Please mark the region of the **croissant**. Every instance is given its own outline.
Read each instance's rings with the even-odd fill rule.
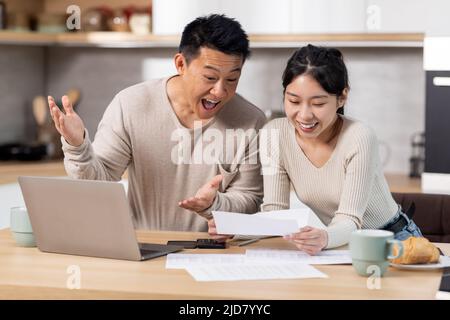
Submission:
[[[421,237],[411,237],[401,242],[403,245],[403,253],[401,257],[391,260],[392,263],[399,264],[416,264],[435,263],[439,261],[440,253],[436,246],[431,243],[428,239]],[[392,253],[397,256],[398,249],[395,245]]]

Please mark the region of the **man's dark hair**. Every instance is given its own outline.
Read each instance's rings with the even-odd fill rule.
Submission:
[[[198,55],[201,47],[205,47],[223,52],[223,53],[242,57],[244,62],[248,58],[250,54],[248,37],[239,22],[224,15],[212,14],[207,16],[198,17],[184,28],[179,47],[179,52],[183,54],[188,63]]]

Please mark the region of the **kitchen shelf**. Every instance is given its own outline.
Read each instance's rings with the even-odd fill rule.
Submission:
[[[51,44],[55,42],[55,35],[42,33],[32,32],[20,32],[4,31],[0,31],[0,44],[5,45],[9,44],[16,45],[46,45]]]
[[[33,32],[22,32],[0,31],[0,45],[25,45],[48,46],[66,46],[89,47],[120,48],[178,48],[179,36],[136,35],[131,33],[123,32],[94,32],[84,33],[80,32],[72,33],[63,33],[49,34]],[[251,48],[295,48],[310,43],[317,45],[323,45],[341,47],[423,47],[424,34],[420,33],[406,33],[402,34],[382,33],[356,33],[352,34],[296,34],[274,35],[249,35]]]
[[[424,34],[420,33],[397,34],[379,33],[355,33],[351,34],[297,34],[275,35],[250,35],[251,46],[255,48],[295,48],[310,43],[317,45],[322,45],[338,47],[423,47]]]

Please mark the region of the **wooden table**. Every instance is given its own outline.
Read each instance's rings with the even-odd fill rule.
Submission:
[[[135,262],[76,256],[44,253],[35,248],[16,247],[8,229],[0,230],[0,299],[170,299],[390,299],[434,299],[441,277],[441,270],[424,272],[404,271],[390,268],[381,281],[381,289],[370,290],[367,286],[367,278],[358,276],[351,265],[329,266],[315,266],[321,271],[327,274],[330,278],[322,279],[274,280],[218,282],[197,282],[184,270],[165,270],[165,256],[143,262]],[[162,232],[138,232],[139,241],[145,242],[164,243],[168,240],[188,240],[207,236],[204,233]],[[245,247],[231,247],[225,250],[210,250],[198,249],[185,251],[200,253],[243,253],[245,249],[258,247],[284,249],[294,249],[291,245],[280,238],[272,238],[263,240]],[[67,289],[67,282],[71,275],[66,272],[71,265],[79,266],[81,271],[81,289]],[[445,253],[450,254],[450,244],[438,244]]]

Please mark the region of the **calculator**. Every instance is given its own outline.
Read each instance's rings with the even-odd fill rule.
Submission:
[[[225,249],[226,247],[226,242],[212,239],[197,239],[197,248],[210,249]]]

